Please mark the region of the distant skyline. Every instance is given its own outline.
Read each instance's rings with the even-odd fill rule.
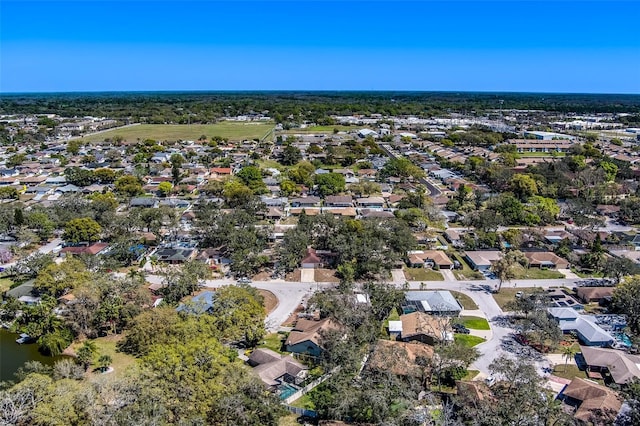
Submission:
[[[639,1],[405,1],[236,1],[232,2],[194,1],[21,1],[1,0],[0,5],[0,92],[243,90],[367,90],[616,93],[640,94],[640,32],[636,24],[640,11]]]

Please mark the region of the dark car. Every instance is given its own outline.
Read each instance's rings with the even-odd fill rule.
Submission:
[[[469,334],[470,332],[470,330],[468,328],[461,324],[453,324],[452,327],[454,331],[454,332],[462,334]]]

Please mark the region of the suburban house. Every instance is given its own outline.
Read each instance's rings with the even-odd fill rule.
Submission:
[[[233,168],[215,167],[210,170],[210,177],[214,179],[224,178],[232,175],[233,173]]]
[[[297,361],[290,355],[282,355],[266,348],[258,348],[252,352],[247,362],[253,368],[253,372],[266,384],[271,391],[277,391],[280,386],[286,383],[298,386],[302,384],[308,373],[307,367]]]
[[[456,231],[451,229],[448,229],[444,231],[444,236],[447,241],[456,247],[462,244],[462,242],[460,234]]]
[[[405,342],[409,342],[416,341],[430,345],[434,345],[439,342],[453,339],[452,333],[447,333],[448,319],[444,324],[442,318],[439,319],[435,317],[425,313],[417,311],[409,314],[402,315],[400,318],[400,329],[396,339]]]
[[[322,268],[324,265],[324,263],[320,256],[317,253],[315,249],[309,247],[305,256],[301,262],[301,268]]]
[[[132,208],[136,207],[147,208],[157,208],[159,205],[159,200],[154,198],[148,197],[133,197],[130,201],[129,206]]]
[[[569,266],[569,262],[562,258],[556,255],[555,253],[546,251],[542,252],[530,252],[528,251],[523,253],[527,259],[529,263],[529,267],[533,267],[543,269],[567,269]]]
[[[614,287],[578,287],[577,292],[577,297],[585,303],[590,303],[594,302],[601,303],[605,302],[611,299],[613,293]]]
[[[366,368],[372,371],[385,372],[390,372],[398,376],[419,378],[427,374],[426,368],[420,360],[429,360],[433,357],[434,351],[433,347],[419,343],[412,343],[384,340],[378,340],[378,341],[367,361]]]
[[[102,253],[106,251],[110,244],[104,243],[95,243],[91,245],[73,246],[64,247],[58,254],[63,257],[69,255],[87,255],[94,256]]]
[[[444,251],[436,250],[428,250],[426,251],[410,251],[407,253],[409,266],[414,267],[427,267],[435,269],[452,269],[454,264]]]
[[[640,356],[628,354],[624,352],[612,349],[597,348],[581,346],[581,355],[587,367],[588,376],[595,379],[602,379],[604,375],[609,375],[614,382],[619,385],[624,385],[628,383],[632,380],[640,377]]]
[[[323,319],[318,321],[301,318],[296,323],[285,342],[286,351],[297,353],[305,353],[314,356],[319,356],[323,350],[322,345],[323,333],[336,329],[337,325],[328,318]]]
[[[170,264],[181,264],[195,258],[197,253],[196,249],[184,248],[160,248],[155,252],[155,256],[162,262],[166,262]]]
[[[348,196],[326,196],[324,203],[325,207],[353,207],[353,201],[352,197]]]
[[[321,202],[321,198],[314,196],[307,197],[303,197],[291,199],[289,202],[291,207],[298,208],[319,207]]]
[[[614,390],[591,381],[580,378],[574,378],[561,392],[557,398],[562,401],[565,405],[572,408],[574,418],[586,424],[612,424],[620,411],[622,404],[622,398]]]
[[[603,347],[610,346],[615,342],[615,338],[611,334],[600,327],[591,316],[579,314],[577,311],[571,308],[559,307],[555,307],[547,309],[550,316],[554,318],[558,322],[559,326],[563,333],[576,332],[581,342],[587,346],[598,346]]]
[[[465,259],[474,270],[479,271],[485,271],[490,269],[492,263],[502,258],[503,255],[502,252],[495,250],[490,250],[486,251],[465,251]]]
[[[358,198],[356,201],[356,206],[360,208],[376,209],[380,209],[384,208],[385,202],[384,197],[367,197],[363,198]]]
[[[458,302],[449,291],[438,290],[440,291],[410,291],[405,293],[405,300],[402,304],[402,309],[404,314],[408,314],[414,312],[422,312],[435,315],[458,316],[463,309],[459,302]]]

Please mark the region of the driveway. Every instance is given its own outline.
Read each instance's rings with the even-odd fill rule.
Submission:
[[[300,269],[301,273],[301,282],[306,283],[314,283],[315,281],[315,269],[306,268],[302,268]]]

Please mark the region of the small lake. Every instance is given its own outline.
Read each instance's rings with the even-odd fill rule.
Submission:
[[[42,355],[38,350],[38,346],[36,343],[30,344],[18,344],[14,341],[20,336],[5,329],[0,329],[0,381],[15,380],[14,374],[26,361],[38,361],[46,365],[52,365],[57,361],[65,357],[50,357]]]

